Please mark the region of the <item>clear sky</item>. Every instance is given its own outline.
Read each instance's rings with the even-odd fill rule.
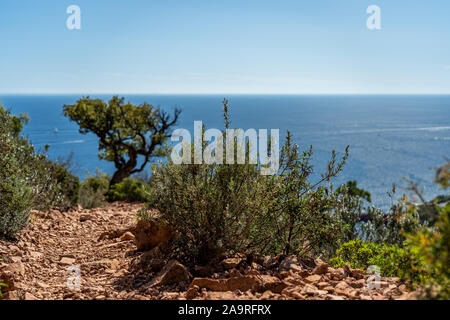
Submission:
[[[450,0],[269,0],[0,0],[0,93],[300,93],[450,93]],[[381,8],[381,30],[370,30],[366,27],[367,7],[375,4]],[[74,4],[81,8],[81,30],[67,30],[67,7]]]

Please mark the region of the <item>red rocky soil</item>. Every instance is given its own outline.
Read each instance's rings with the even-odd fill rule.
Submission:
[[[294,257],[230,257],[207,267],[196,267],[190,273],[186,267],[174,260],[168,261],[162,258],[160,246],[145,252],[137,251],[135,236],[139,237],[136,227],[136,215],[143,205],[135,204],[113,203],[104,208],[86,210],[80,209],[63,212],[52,210],[46,213],[34,212],[31,224],[19,234],[17,241],[11,242],[0,240],[0,280],[9,284],[3,299],[49,300],[76,299],[224,299],[314,299],[341,300],[356,299],[360,300],[413,299],[417,296],[396,278],[381,278],[376,284],[378,289],[371,289],[366,285],[369,276],[358,270],[346,268],[334,269],[319,260],[313,261],[299,261]],[[68,288],[67,282],[70,275],[67,269],[76,265],[80,270],[80,288]]]

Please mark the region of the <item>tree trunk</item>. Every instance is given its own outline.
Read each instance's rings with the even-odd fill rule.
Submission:
[[[115,185],[121,182],[126,178],[130,176],[130,171],[132,170],[127,170],[127,168],[123,168],[125,169],[120,169],[115,172],[110,182],[109,187],[110,188],[114,185]]]
[[[133,150],[132,152],[130,149],[129,154],[130,158],[128,162],[123,167],[119,168],[117,168],[117,170],[114,174],[110,182],[109,188],[113,187],[112,186],[121,182],[126,178],[130,176],[132,171],[137,165],[137,153]]]

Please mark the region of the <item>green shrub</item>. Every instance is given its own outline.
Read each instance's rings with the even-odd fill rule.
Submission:
[[[406,242],[407,247],[416,254],[422,256],[426,263],[425,268],[430,277],[423,283],[426,290],[426,298],[450,300],[450,202],[444,206],[435,205],[434,209],[437,213],[437,220],[434,226],[430,227],[424,227],[418,232],[411,234]],[[444,188],[450,187],[450,162],[437,170],[437,177],[436,181]]]
[[[309,181],[312,170],[310,162],[312,153],[311,149],[300,155],[297,146],[292,145],[289,134],[281,153],[279,174],[272,176],[261,175],[258,165],[247,164],[186,164],[176,165],[169,159],[167,163],[154,167],[151,182],[152,194],[147,206],[160,212],[161,218],[176,229],[173,254],[185,262],[200,263],[208,262],[221,253],[241,252],[312,254],[329,252],[334,240],[339,239],[341,232],[341,223],[332,213],[334,194],[322,184],[328,181],[340,171],[346,158],[346,154],[342,162],[336,164],[334,151],[328,170],[318,182],[313,183]],[[229,128],[228,105],[224,100],[225,127]],[[223,132],[224,142],[227,132]]]
[[[332,185],[327,183],[341,171],[348,156],[348,146],[340,162],[336,160],[336,155],[334,149],[326,172],[322,174],[319,181],[312,181],[311,176],[313,172],[311,161],[313,153],[312,146],[304,152],[300,153],[297,146],[291,142],[291,135],[288,131],[285,143],[280,153],[280,169],[278,174],[269,178],[268,194],[271,201],[267,211],[271,213],[268,217],[262,217],[261,226],[269,225],[262,234],[269,236],[263,238],[259,233],[257,238],[263,249],[263,253],[274,254],[283,253],[287,255],[294,254],[305,256],[318,256],[327,257],[335,253],[343,236],[344,226],[338,215],[334,213],[337,198],[332,191]]]
[[[53,179],[55,180],[61,195],[59,202],[59,206],[72,207],[78,204],[80,188],[80,182],[78,177],[71,173],[71,171],[73,168],[73,163],[72,161],[74,153],[73,154],[73,150],[70,155],[66,158],[60,158],[55,162],[49,162],[53,167]]]
[[[148,185],[143,181],[139,179],[133,178],[126,178],[120,183],[114,185],[110,187],[110,190],[106,193],[106,197],[107,201],[111,202],[115,201],[138,202],[145,202],[149,199],[150,189]]]
[[[119,201],[134,202],[144,202],[148,201],[150,193],[150,189],[149,185],[139,178],[126,178],[120,183],[110,186],[110,176],[101,172],[98,169],[95,174],[86,178],[80,185],[79,198],[79,202],[83,208],[87,209],[90,208],[104,207],[109,202]]]
[[[109,188],[109,176],[97,170],[95,175],[87,177],[80,185],[79,196],[79,202],[82,207],[86,209],[102,207],[106,205],[105,195]]]
[[[363,199],[360,195],[356,194],[350,190],[349,184],[346,184],[339,187],[336,191],[336,200],[334,206],[334,211],[337,218],[342,222],[343,226],[342,242],[345,242],[357,239],[361,236],[361,227],[360,227],[364,214],[364,204]]]
[[[422,283],[428,276],[425,266],[425,262],[422,257],[415,252],[410,250],[406,247],[401,247],[397,245],[378,244],[369,242],[365,243],[360,240],[353,240],[342,245],[338,251],[336,256],[330,260],[330,264],[336,267],[343,267],[348,264],[351,268],[356,268],[366,270],[369,266],[374,265],[379,267],[382,276],[395,276],[407,280],[411,280],[417,283]]]
[[[78,188],[78,179],[72,175],[63,167],[57,163],[50,161],[44,152],[35,152],[34,148],[25,137],[19,135],[28,118],[24,115],[16,116],[11,114],[9,110],[5,110],[0,104],[0,236],[11,238],[28,223],[31,209],[45,210],[52,206],[64,206],[73,205],[77,202]]]
[[[31,209],[44,209],[54,204],[54,200],[58,192],[56,183],[52,177],[53,173],[47,162],[47,157],[43,154],[39,153],[35,153],[34,148],[24,137],[20,136],[20,132],[28,120],[25,116],[14,116],[7,110],[0,106],[0,236],[11,238],[28,223],[29,215]]]

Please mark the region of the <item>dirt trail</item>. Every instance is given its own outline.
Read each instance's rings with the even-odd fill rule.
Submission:
[[[133,204],[113,203],[104,208],[86,210],[78,209],[62,213],[56,210],[45,213],[34,212],[31,224],[19,234],[18,241],[12,243],[0,240],[0,254],[3,258],[0,264],[0,271],[13,272],[14,290],[8,294],[10,298],[25,299],[100,299],[110,298],[115,299],[132,298],[134,292],[129,293],[116,285],[117,280],[127,274],[128,265],[136,248],[132,234],[125,232],[134,228],[136,221],[136,214],[142,206]],[[75,275],[70,273],[69,267],[80,270],[80,290],[76,288],[77,282],[69,282],[72,286],[68,287],[68,278]]]

